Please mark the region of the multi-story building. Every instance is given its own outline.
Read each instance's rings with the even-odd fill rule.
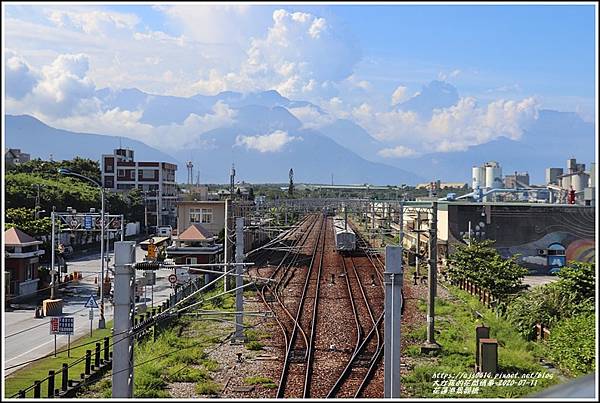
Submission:
[[[178,197],[175,175],[178,165],[166,162],[144,161],[134,161],[134,150],[118,148],[114,150],[113,154],[103,154],[101,163],[103,188],[115,192],[127,192],[135,188],[139,189],[143,194],[146,205],[148,225],[175,225],[176,215],[176,204]]]

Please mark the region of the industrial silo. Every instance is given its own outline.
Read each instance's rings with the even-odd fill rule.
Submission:
[[[585,173],[581,172],[571,176],[571,187],[572,185],[574,191],[577,192],[583,191],[584,189],[587,185],[589,181],[589,175]]]
[[[485,164],[485,188],[503,188],[502,175],[502,171],[500,165],[496,162],[489,162]]]
[[[485,186],[485,168],[481,166],[473,166],[472,171],[472,188],[475,189],[480,188],[484,188]]]

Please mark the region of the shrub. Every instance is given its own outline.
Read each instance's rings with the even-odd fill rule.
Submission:
[[[573,295],[565,294],[557,284],[553,283],[547,285],[535,287],[530,291],[522,294],[513,300],[508,306],[506,312],[506,317],[516,328],[522,335],[528,339],[533,339],[535,332],[535,325],[540,322],[546,326],[551,327],[561,319],[571,316],[574,306],[578,304]]]
[[[595,314],[582,314],[562,321],[552,328],[548,343],[549,349],[549,356],[562,369],[574,376],[590,373],[595,369]]]
[[[568,266],[562,267],[558,274],[560,279],[557,283],[563,292],[574,295],[579,301],[591,300],[592,305],[595,301],[595,264],[571,261]]]

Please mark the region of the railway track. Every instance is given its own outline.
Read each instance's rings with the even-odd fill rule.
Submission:
[[[383,352],[383,278],[381,261],[369,255],[368,247],[361,245],[361,256],[342,256],[335,252],[332,221],[325,216],[311,215],[303,221],[284,238],[294,240],[269,277],[272,281],[262,287],[259,294],[263,302],[271,311],[281,331],[284,351],[284,357],[276,397],[306,398],[333,397],[377,397],[383,393],[383,385],[373,385],[372,379],[378,368]],[[374,391],[368,395],[364,394],[366,386]],[[344,278],[335,283],[336,276]],[[300,293],[293,293],[300,288]]]

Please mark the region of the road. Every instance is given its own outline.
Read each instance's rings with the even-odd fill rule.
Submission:
[[[54,351],[54,336],[49,334],[49,317],[38,319],[34,318],[34,306],[21,305],[19,309],[4,313],[4,324],[5,330],[4,343],[4,361],[5,375],[17,370],[21,367],[5,369],[46,355]],[[68,260],[69,273],[77,271],[82,273],[82,280],[67,284],[58,295],[64,300],[63,315],[75,316],[75,334],[71,338],[71,342],[80,337],[90,334],[89,309],[83,306],[90,295],[95,295],[97,287],[93,280],[100,274],[100,257],[97,253],[72,260]],[[157,271],[157,279],[154,289],[154,306],[160,305],[173,292],[167,279],[174,269],[162,269]],[[105,299],[105,318],[107,322],[113,318],[113,307],[109,301]],[[137,305],[144,305],[151,306],[151,287],[147,287],[147,298],[142,297]],[[67,346],[68,336],[61,335],[57,337],[57,350]],[[93,330],[98,328],[99,310],[95,308]],[[137,246],[136,251],[136,260],[141,261],[145,253]]]

